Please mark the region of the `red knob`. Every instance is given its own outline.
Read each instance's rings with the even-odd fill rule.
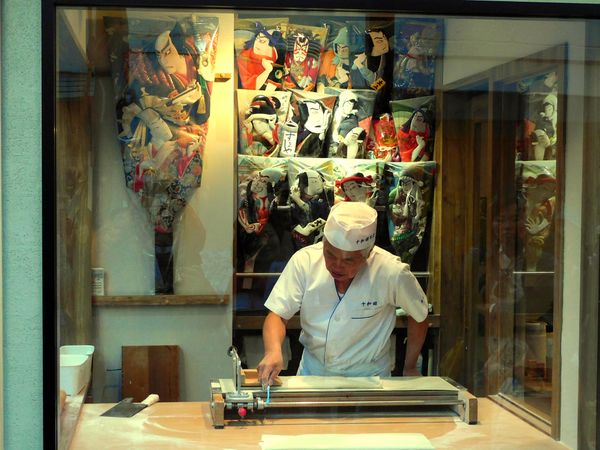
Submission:
[[[244,418],[247,414],[247,409],[245,407],[242,407],[238,408],[238,413],[241,418]]]

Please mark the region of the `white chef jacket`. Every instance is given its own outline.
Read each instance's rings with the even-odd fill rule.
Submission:
[[[275,285],[265,304],[268,309],[285,319],[289,319],[300,310],[302,332],[299,339],[305,348],[297,374],[302,375],[388,376],[391,372],[390,339],[396,321],[395,308],[401,307],[419,323],[426,319],[428,309],[426,296],[408,266],[401,262],[400,258],[380,248],[375,246],[365,264],[355,277],[344,295],[339,298],[333,277],[326,269],[323,253],[323,243],[318,243],[299,250],[292,256]]]

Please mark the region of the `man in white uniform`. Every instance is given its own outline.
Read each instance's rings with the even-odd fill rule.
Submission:
[[[323,242],[303,248],[292,256],[274,287],[265,304],[270,311],[265,320],[263,328],[265,355],[258,366],[259,378],[264,385],[270,384],[283,368],[282,346],[288,320],[300,310],[302,332],[300,338],[304,350],[297,375],[354,376],[391,376],[390,336],[395,325],[397,307],[402,307],[408,315],[408,339],[403,374],[410,376],[420,375],[416,367],[417,359],[426,336],[428,325],[426,320],[428,309],[426,296],[408,266],[401,262],[400,258],[374,245],[378,213],[364,202],[340,202],[332,208],[325,225]]]

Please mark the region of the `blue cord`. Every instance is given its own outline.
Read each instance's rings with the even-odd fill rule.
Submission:
[[[267,389],[266,390],[267,394],[265,403],[267,406],[270,402],[270,385],[267,385]]]

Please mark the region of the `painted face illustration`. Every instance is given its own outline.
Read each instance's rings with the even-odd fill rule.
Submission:
[[[425,119],[423,113],[419,111],[415,113],[412,119],[411,123],[410,128],[415,131],[422,132],[426,130],[426,126]]]
[[[369,188],[365,184],[359,183],[355,181],[347,181],[343,186],[343,191],[351,201],[365,201]]]
[[[267,191],[267,185],[269,180],[268,176],[259,175],[252,181],[251,191],[257,194],[262,196],[266,195]]]
[[[170,37],[170,34],[167,30],[159,35],[155,43],[155,48],[159,62],[166,72],[170,74],[179,73],[186,73],[186,68],[185,59],[179,54]]]
[[[313,196],[319,194],[323,192],[323,183],[321,178],[319,174],[315,171],[310,170],[306,172],[307,176],[307,183],[306,194]]]
[[[374,56],[379,56],[384,54],[389,51],[389,43],[383,31],[374,31],[368,32],[373,42],[373,49],[371,55]]]
[[[336,52],[339,56],[341,58],[345,59],[349,58],[350,53],[348,45],[341,44],[337,44],[336,48]]]
[[[275,128],[275,118],[272,119],[256,119],[252,121],[253,130],[255,134],[260,135],[264,135],[268,133]]]
[[[354,110],[356,101],[349,99],[351,100],[347,100],[342,106],[342,111],[347,114],[351,113]]]
[[[327,123],[326,122],[326,116],[322,107],[316,102],[307,102],[306,105],[307,107],[308,117],[304,126],[310,132],[319,134],[325,131]]]
[[[268,37],[261,33],[256,36],[253,46],[253,50],[255,54],[265,56],[271,56],[272,51]]]
[[[401,186],[403,191],[407,193],[410,192],[415,182],[412,178],[408,177],[404,177],[398,182]]]
[[[309,40],[306,36],[302,34],[297,34],[294,44],[294,51],[293,49],[294,60],[296,63],[300,63],[304,62],[307,56],[309,47]]]

